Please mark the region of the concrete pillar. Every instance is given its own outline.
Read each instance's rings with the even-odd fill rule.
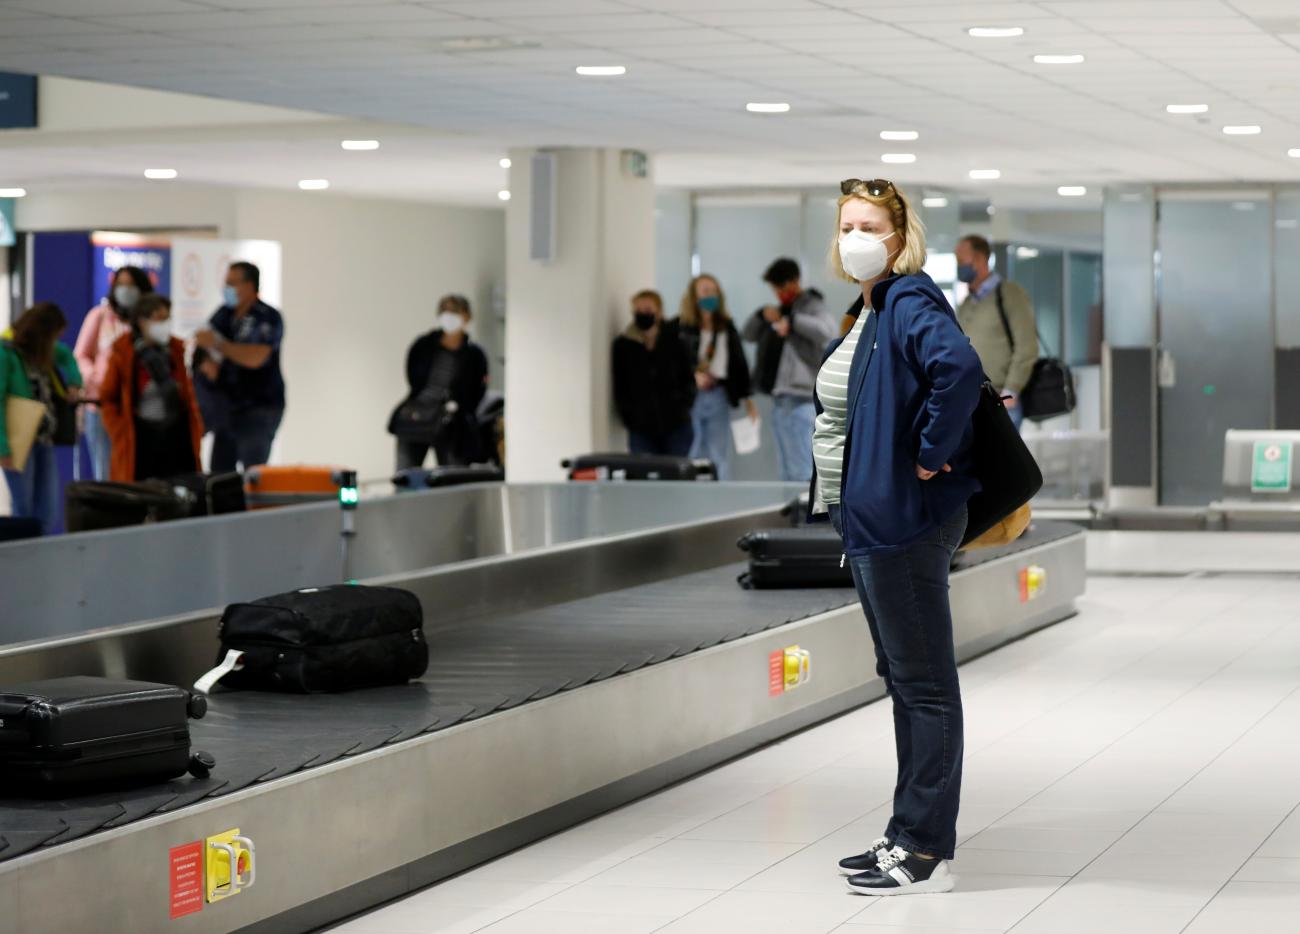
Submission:
[[[513,196],[507,206],[506,377],[506,465],[510,482],[542,482],[562,479],[561,459],[584,452],[625,449],[626,437],[613,412],[609,345],[629,320],[629,297],[639,289],[653,287],[655,276],[654,190],[649,167],[641,178],[624,165],[623,154],[613,149],[556,149],[555,250],[552,262],[530,260],[531,160],[536,150],[511,151],[510,189]]]

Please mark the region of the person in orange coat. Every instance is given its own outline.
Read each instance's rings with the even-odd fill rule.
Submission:
[[[171,334],[171,302],[166,296],[152,294],[141,297],[132,311],[131,331],[112,343],[109,363],[100,391],[102,417],[112,442],[110,480],[122,482],[174,477],[200,470],[200,444],[204,430],[192,383],[185,364],[183,342]]]

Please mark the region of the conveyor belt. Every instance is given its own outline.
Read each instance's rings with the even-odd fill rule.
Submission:
[[[735,582],[744,565],[733,565],[439,631],[431,640],[431,664],[427,678],[412,685],[336,695],[288,695],[251,692],[213,694],[206,719],[191,724],[194,747],[214,754],[218,766],[206,780],[182,779],[142,789],[93,794],[62,801],[0,798],[0,861],[181,808],[268,781],[504,710],[850,605],[857,597],[847,589],[741,590]],[[1074,535],[1078,527],[1061,523],[1039,523],[1017,544],[962,557],[961,569]]]

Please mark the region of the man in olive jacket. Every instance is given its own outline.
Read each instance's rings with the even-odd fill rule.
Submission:
[[[1014,422],[1019,426],[1024,419],[1019,397],[1030,377],[1039,352],[1035,314],[1031,298],[1025,289],[1016,283],[1006,280],[990,269],[991,247],[986,238],[971,234],[959,241],[955,251],[958,264],[958,278],[969,286],[968,296],[958,310],[958,321],[972,343],[991,382],[1010,398],[1006,403]]]

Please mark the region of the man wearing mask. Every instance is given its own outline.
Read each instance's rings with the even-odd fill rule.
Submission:
[[[812,476],[812,437],[816,413],[813,398],[816,378],[826,346],[837,336],[837,323],[817,290],[802,288],[799,266],[794,259],[782,258],[770,264],[763,277],[775,294],[778,304],[759,309],[747,322],[742,332],[742,338],[758,345],[755,373],[756,388],[773,397],[773,430],[777,443],[781,481],[807,482]]]
[[[284,327],[280,312],[259,299],[260,270],[250,262],[234,262],[229,268],[223,293],[223,304],[212,317],[208,327],[194,335],[197,343],[208,355],[199,368],[223,400],[224,422],[215,426],[211,470],[215,473],[235,471],[237,462],[245,469],[267,463],[285,408],[285,386],[280,366],[280,350]]]
[[[1002,277],[990,269],[991,247],[986,238],[971,234],[958,242],[955,252],[958,263],[958,278],[969,286],[968,295],[958,309],[958,320],[980,358],[986,374],[995,387],[1000,387],[1013,420],[1018,428],[1024,419],[1019,397],[1030,377],[1039,352],[1035,314],[1031,298],[1023,287]]]
[[[431,447],[439,466],[463,466],[483,461],[486,452],[481,450],[477,428],[476,413],[486,393],[489,379],[489,365],[486,353],[468,338],[466,330],[471,319],[470,301],[462,295],[450,294],[438,302],[438,329],[419,337],[409,349],[406,362],[408,394],[390,416],[388,431],[397,438],[397,470],[421,467]]]
[[[661,295],[653,290],[643,290],[632,297],[632,321],[622,334],[614,340],[612,351],[614,397],[617,411],[629,433],[629,451],[633,454],[688,456],[694,439],[690,413],[696,394],[696,384],[676,322],[664,321]]]

